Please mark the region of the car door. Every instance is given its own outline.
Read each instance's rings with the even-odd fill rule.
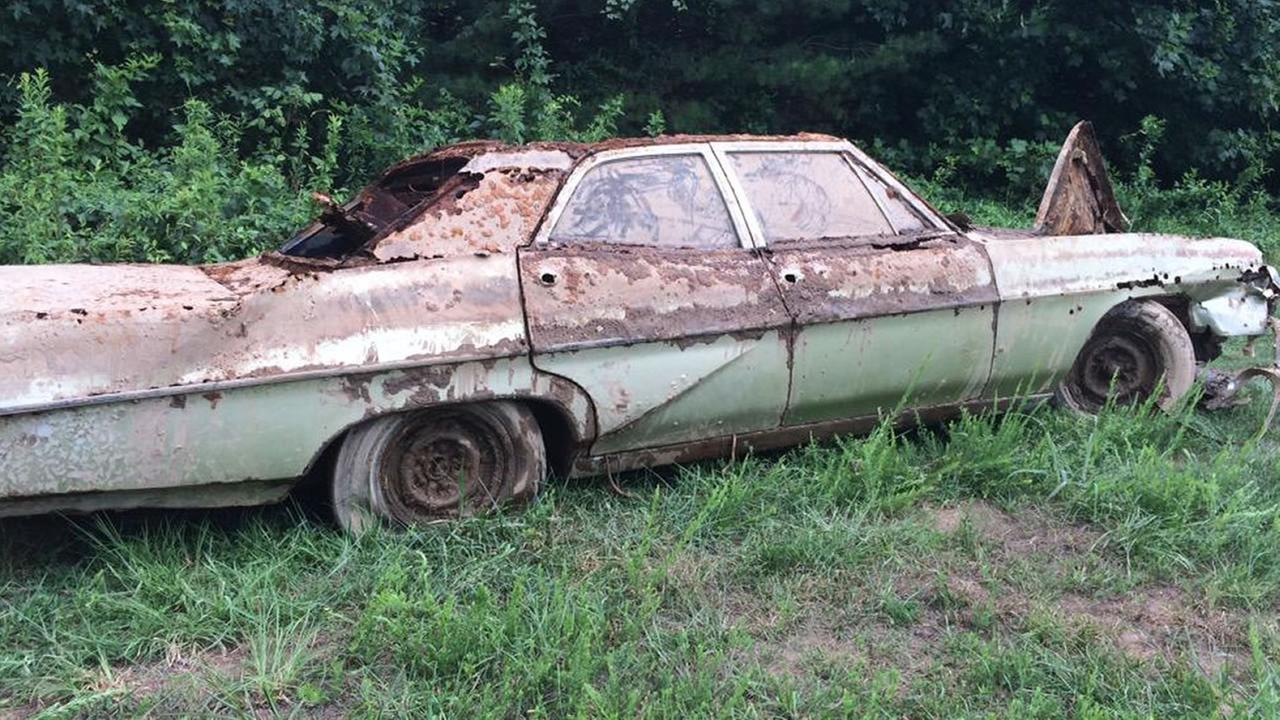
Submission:
[[[586,389],[595,404],[598,437],[593,454],[657,447],[777,428],[787,401],[789,318],[768,267],[753,248],[740,210],[726,189],[723,173],[706,143],[610,150],[587,158],[570,174],[532,244],[518,253],[534,365],[569,379]]]
[[[743,208],[756,245],[763,246],[796,324],[790,396],[784,426],[879,414],[900,407],[929,408],[979,398],[990,375],[997,293],[984,247],[951,230],[938,215],[882,169],[847,143],[715,143],[715,151]]]

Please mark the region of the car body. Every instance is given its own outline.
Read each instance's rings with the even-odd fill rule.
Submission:
[[[1108,312],[1129,301],[1156,301],[1183,324],[1200,361],[1213,355],[1221,338],[1266,333],[1277,280],[1256,247],[1240,240],[1125,233],[1088,131],[1082,125],[1064,148],[1035,231],[983,229],[944,217],[851,143],[830,136],[678,136],[588,144],[476,142],[450,146],[400,164],[343,206],[328,201],[322,217],[276,253],[219,265],[60,265],[0,268],[0,514],[145,506],[243,505],[279,501],[301,477],[324,467],[354,430],[382,418],[499,401],[527,408],[552,471],[583,476],[733,454],[867,428],[888,412],[929,419],[1053,393]]]

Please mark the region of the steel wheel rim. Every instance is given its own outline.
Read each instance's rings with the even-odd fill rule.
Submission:
[[[387,514],[404,524],[429,522],[465,516],[497,505],[499,489],[509,470],[507,443],[490,425],[468,414],[437,414],[407,423],[391,438],[381,456],[375,480],[375,502],[379,502]]]
[[[1149,397],[1155,392],[1163,372],[1157,350],[1145,339],[1130,333],[1104,335],[1090,343],[1076,371],[1076,385],[1089,403],[1101,407],[1110,398],[1119,403],[1131,404]]]

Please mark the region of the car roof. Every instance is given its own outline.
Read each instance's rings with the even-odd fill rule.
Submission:
[[[468,175],[477,176],[499,169],[522,168],[565,173],[587,157],[604,151],[714,142],[810,142],[819,143],[842,142],[838,137],[815,133],[801,133],[790,135],[762,135],[740,134],[701,135],[683,134],[636,138],[617,138],[591,143],[567,141],[543,141],[512,145],[499,140],[478,140],[443,146],[394,164],[341,207],[327,197],[318,197],[327,207],[317,220],[293,236],[281,249],[283,254],[310,257],[343,257],[389,231],[395,220],[410,217],[443,188],[449,188],[451,180]]]
[[[842,138],[826,134],[804,132],[788,135],[718,134],[677,134],[652,137],[631,137],[613,138],[597,142],[553,141],[538,141],[521,144],[511,144],[498,140],[477,140],[443,146],[407,159],[388,168],[384,176],[394,174],[399,168],[428,160],[440,160],[459,157],[475,158],[487,154],[509,154],[560,151],[577,160],[594,153],[610,150],[664,145],[724,142],[843,142]]]

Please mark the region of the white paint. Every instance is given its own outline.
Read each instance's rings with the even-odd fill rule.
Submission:
[[[416,360],[427,360],[434,356],[451,353],[466,345],[483,348],[523,338],[523,323],[516,319],[496,323],[482,322],[459,322],[407,328],[375,328],[341,338],[322,341],[312,346],[288,346],[273,348],[244,359],[231,369],[209,366],[195,368],[180,378],[180,384],[197,383],[214,374],[243,377],[266,371],[285,373],[319,366],[348,367],[353,371],[367,371],[381,365]],[[370,348],[374,348],[377,356],[377,365],[363,367]]]

